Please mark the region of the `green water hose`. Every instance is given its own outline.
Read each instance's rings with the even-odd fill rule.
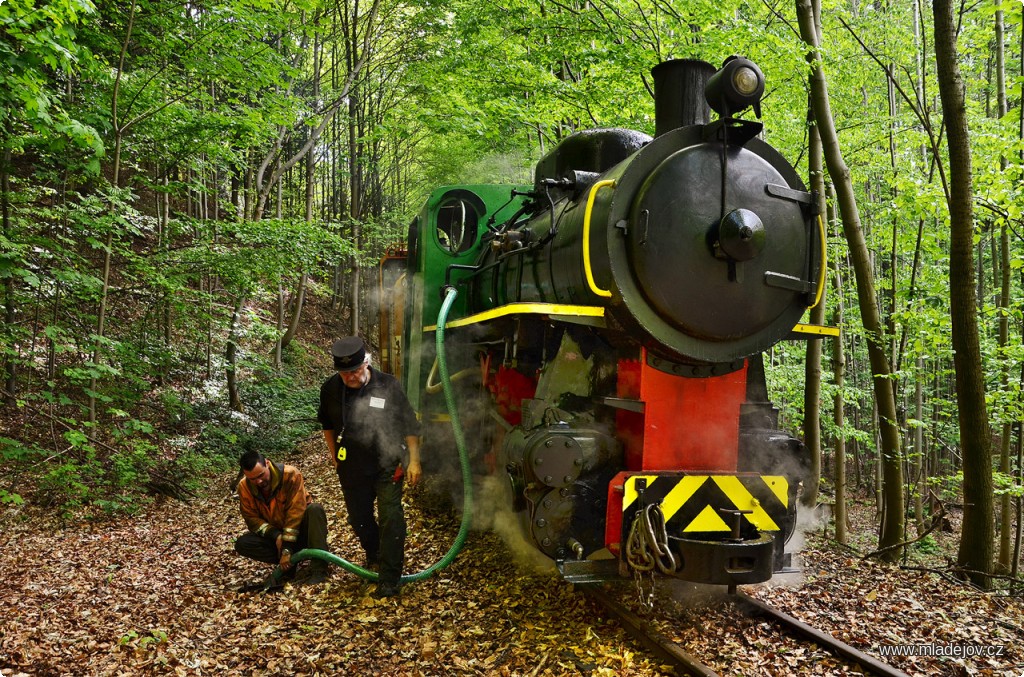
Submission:
[[[450,549],[438,562],[419,572],[401,577],[401,582],[406,583],[421,580],[448,566],[463,548],[470,528],[472,508],[472,477],[464,435],[457,410],[444,348],[444,331],[448,314],[458,294],[454,286],[447,286],[445,290],[445,296],[438,316],[435,336],[438,367],[446,403],[460,460],[464,496],[460,529]],[[348,571],[371,581],[377,581],[379,575],[322,549],[307,548],[297,552],[289,558],[293,565],[308,559],[318,559],[337,565]],[[267,581],[263,590],[271,588],[280,581],[283,573],[278,565]]]

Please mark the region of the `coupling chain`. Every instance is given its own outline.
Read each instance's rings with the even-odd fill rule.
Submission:
[[[655,567],[664,574],[673,575],[676,571],[678,565],[669,545],[665,518],[660,504],[654,503],[638,510],[631,525],[626,547],[627,564],[634,569],[641,572],[652,571]]]

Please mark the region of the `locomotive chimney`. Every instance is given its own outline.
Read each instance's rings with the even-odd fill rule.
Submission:
[[[655,137],[660,136],[679,127],[696,124],[707,124],[710,120],[710,109],[704,95],[706,83],[717,72],[714,66],[704,61],[691,59],[679,59],[662,62],[651,69],[651,73],[654,79],[655,101]]]

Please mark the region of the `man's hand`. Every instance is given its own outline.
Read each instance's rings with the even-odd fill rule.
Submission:
[[[420,463],[420,445],[418,436],[406,436],[405,441],[409,454],[408,462],[405,468],[408,484],[415,487],[422,475],[422,471]]]
[[[410,461],[406,470],[406,477],[410,486],[415,486],[418,482],[422,474],[422,470],[419,461]]]
[[[290,550],[284,547],[283,537],[279,535],[276,540],[276,545],[279,555],[279,565],[282,571],[287,571],[291,566],[290,560],[291,554]]]

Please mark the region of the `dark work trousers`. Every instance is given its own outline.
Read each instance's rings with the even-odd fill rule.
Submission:
[[[403,478],[394,481],[394,470],[380,472],[374,477],[353,480],[339,477],[348,513],[348,519],[366,554],[367,561],[379,561],[379,580],[381,584],[397,585],[401,576],[404,564],[404,547],[407,530],[402,504]],[[377,520],[374,516],[375,499],[377,504]]]
[[[289,548],[293,554],[305,548],[327,550],[327,520],[325,511],[319,503],[312,503],[307,506],[300,525],[298,540],[293,544],[283,546]],[[235,548],[237,553],[251,559],[272,564],[279,564],[280,558],[276,544],[276,539],[249,532],[242,535],[235,542]],[[312,566],[327,565],[321,560],[312,558]]]

